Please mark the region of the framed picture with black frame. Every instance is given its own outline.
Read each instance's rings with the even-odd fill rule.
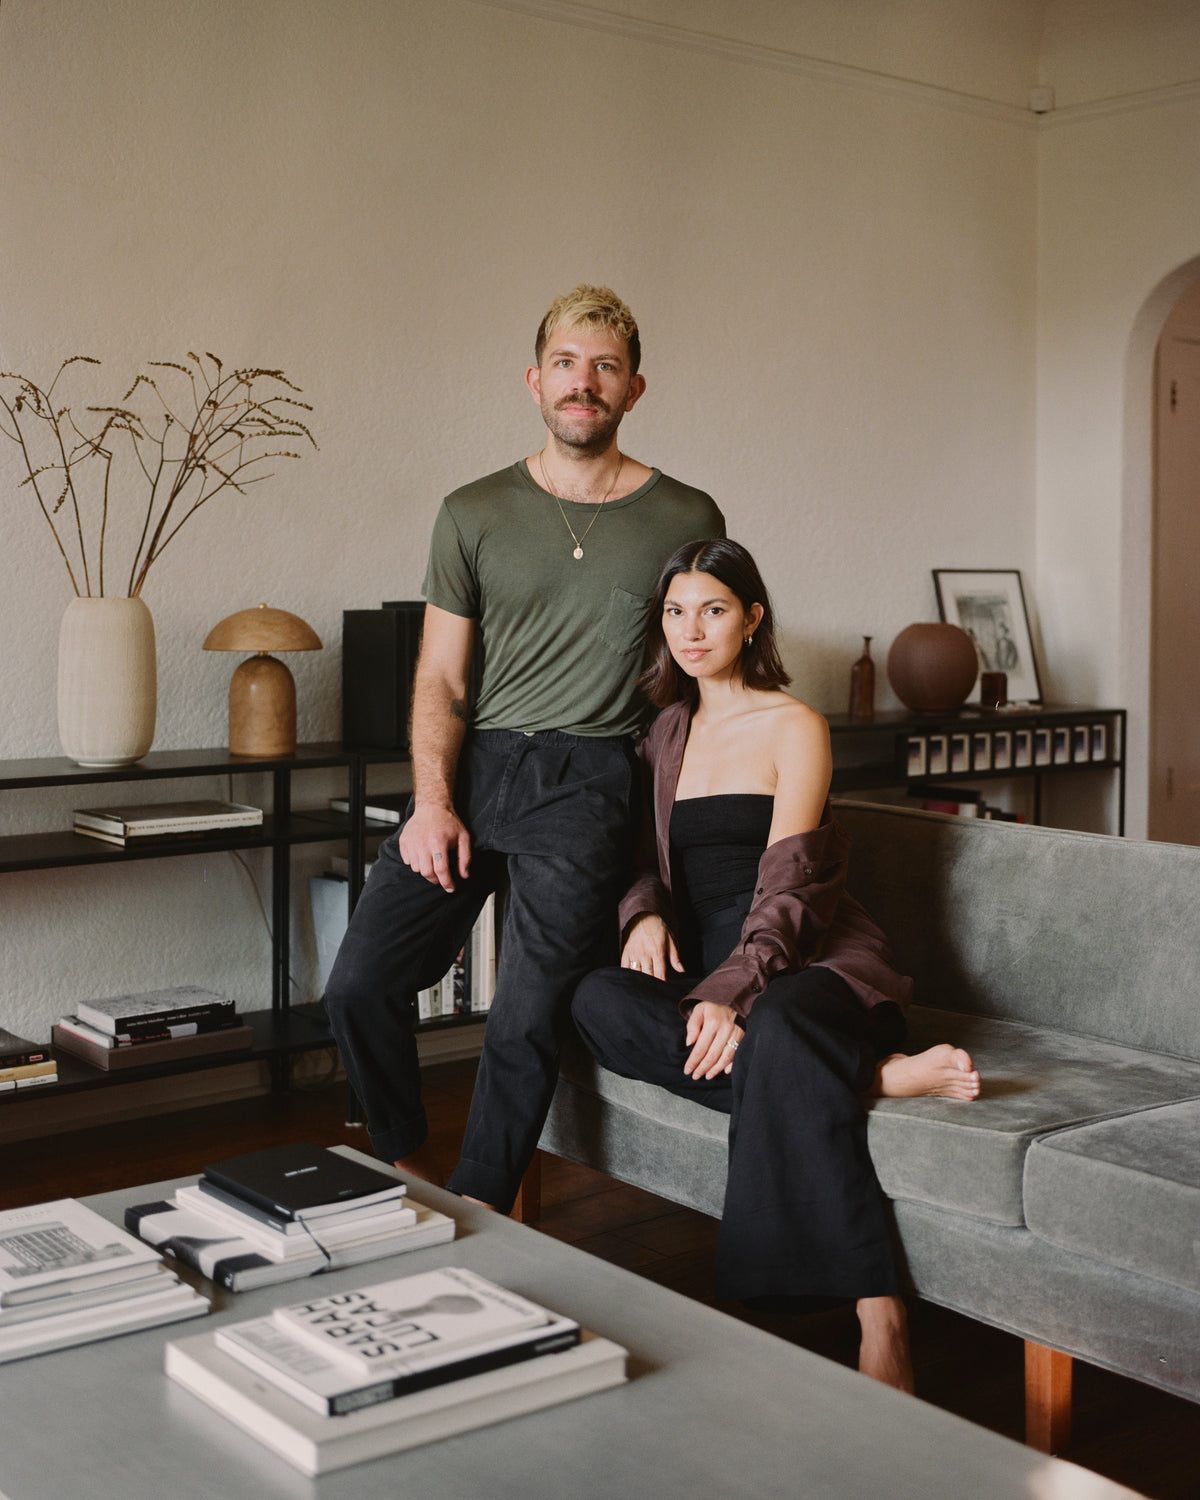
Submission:
[[[1007,695],[1010,702],[1042,703],[1042,691],[1019,570],[933,569],[933,574],[941,618],[964,629],[975,643],[983,671],[1004,671],[1007,676]],[[980,699],[978,683],[972,693],[973,701]]]

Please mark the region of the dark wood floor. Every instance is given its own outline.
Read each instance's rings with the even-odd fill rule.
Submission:
[[[0,1184],[0,1207],[87,1194],[199,1172],[209,1160],[290,1139],[352,1144],[370,1150],[363,1131],[344,1124],[344,1088],[334,1085],[120,1124],[5,1147]],[[572,1164],[547,1157],[543,1176],[543,1211],[537,1229],[697,1300],[709,1303],[716,1221]],[[1088,1366],[1077,1365],[1074,1438],[1063,1457],[1158,1500],[1196,1500],[1200,1493],[1200,1407]],[[926,1304],[915,1303],[910,1313],[918,1397],[1019,1441],[1023,1425],[1023,1349],[1019,1340]],[[434,1147],[451,1163],[456,1157],[473,1080],[474,1062],[439,1064],[426,1070],[426,1101]],[[752,1316],[727,1305],[724,1309],[837,1362],[854,1365],[858,1327],[850,1312],[807,1317]]]

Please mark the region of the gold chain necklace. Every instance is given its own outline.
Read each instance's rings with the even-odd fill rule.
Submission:
[[[601,510],[614,491],[623,468],[624,456],[621,455],[617,470],[606,494],[596,507],[596,511],[581,537],[577,536],[563,508],[561,501],[548,477],[544,464],[544,456],[540,451],[538,457],[539,467],[544,485],[555,499],[564,522],[575,543],[573,554],[574,559],[578,560],[583,558],[583,542],[598,518]]]

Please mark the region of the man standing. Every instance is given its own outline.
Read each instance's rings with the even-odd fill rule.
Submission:
[[[347,1073],[362,1102],[376,1153],[423,1178],[443,1180],[428,1145],[413,1024],[417,991],[441,978],[466,940],[487,896],[507,880],[501,958],[460,1160],[447,1186],[507,1213],[534,1151],[555,1085],[562,1034],[574,988],[615,939],[615,904],[627,867],[633,774],[632,739],[644,725],[634,686],[642,664],[643,613],[665,558],[688,540],[724,535],[724,518],[711,498],[623,454],[617,446],[617,427],[645,390],[637,326],[628,308],[609,289],[582,285],[554,302],[541,324],[526,382],[549,430],[541,452],[448,495],[435,522],[424,588],[426,608],[410,731],[414,793],[406,823],[380,850],[330,975],[325,999]],[[468,682],[477,631],[483,647],[478,699],[468,711]]]

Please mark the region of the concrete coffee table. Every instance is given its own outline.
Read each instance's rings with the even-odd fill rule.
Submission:
[[[458,1220],[455,1242],[321,1277],[234,1295],[218,1292],[211,1317],[1,1365],[0,1500],[161,1500],[292,1500],[331,1496],[339,1500],[487,1500],[577,1497],[581,1500],[695,1500],[708,1496],[787,1497],[791,1500],[926,1500],[931,1496],[966,1495],[979,1500],[1113,1500],[1134,1492],[1007,1440],[449,1194],[412,1182],[413,1196]],[[465,1265],[566,1315],[629,1349],[631,1379],[617,1389],[311,1480],[303,1477],[164,1376],[165,1342],[268,1311],[317,1288],[326,1293],[448,1264]],[[181,1183],[159,1183],[84,1200],[118,1225],[126,1205],[168,1196]]]

